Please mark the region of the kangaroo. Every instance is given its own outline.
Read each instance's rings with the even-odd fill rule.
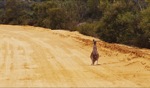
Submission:
[[[92,64],[93,66],[96,60],[98,65],[99,54],[97,50],[96,42],[93,38],[93,49],[91,54],[90,57],[92,61],[92,62],[91,66]]]

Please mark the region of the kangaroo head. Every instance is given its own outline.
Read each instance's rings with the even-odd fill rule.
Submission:
[[[93,38],[93,44],[96,45],[96,42]]]

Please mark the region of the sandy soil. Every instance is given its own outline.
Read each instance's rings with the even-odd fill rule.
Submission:
[[[82,35],[77,32],[71,32],[59,30],[53,30],[36,27],[26,26],[18,26],[4,25],[0,25],[0,87],[150,87],[150,49],[140,49],[118,44],[110,44],[97,39],[98,43],[98,50],[101,56],[99,59],[99,64],[97,65],[91,66],[90,54],[92,50],[92,40],[95,38],[91,37]]]

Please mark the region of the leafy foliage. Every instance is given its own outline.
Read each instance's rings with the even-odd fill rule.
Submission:
[[[121,43],[129,45],[141,47],[150,48],[150,1],[148,0],[0,0],[0,24],[6,24],[27,25],[37,26],[55,29],[61,29],[76,30],[82,33],[83,34],[92,36],[97,37],[105,41],[113,43]]]
[[[96,26],[95,28],[96,25],[92,23],[82,23],[77,26],[77,30],[81,33],[87,35],[97,37],[96,32]]]

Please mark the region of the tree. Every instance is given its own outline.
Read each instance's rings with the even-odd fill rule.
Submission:
[[[123,13],[123,10],[121,9],[125,8],[122,6],[125,6],[121,3],[119,2],[115,3],[114,3],[110,5],[110,6],[106,8],[102,18],[99,23],[99,25],[97,29],[98,29],[97,32],[99,36],[99,38],[100,38],[108,42],[117,42],[117,37],[119,36],[120,30],[120,26],[118,24],[117,20],[118,14]]]
[[[66,14],[64,10],[58,7],[56,3],[49,1],[50,2],[45,2],[37,3],[33,4],[34,17],[35,25],[36,25],[40,26],[54,29],[67,28],[66,26],[67,24],[67,18]]]
[[[49,9],[47,13],[48,13],[48,16],[46,20],[49,19],[50,22],[49,23],[50,27],[48,28],[56,29],[60,29],[60,28],[64,29],[67,28],[66,25],[68,26],[69,25],[65,24],[67,21],[66,15],[65,14],[63,10],[59,8],[51,8],[53,9]]]
[[[143,47],[150,48],[150,16],[149,18],[150,14],[150,6],[146,9],[144,9],[141,13],[141,18],[140,27],[143,32],[144,33],[140,35],[139,38],[139,42],[138,43],[140,47]]]
[[[97,18],[99,14],[99,9],[98,5],[99,7],[99,2],[101,1],[97,0],[89,0],[87,1],[87,5],[88,11],[87,16],[91,18]]]

